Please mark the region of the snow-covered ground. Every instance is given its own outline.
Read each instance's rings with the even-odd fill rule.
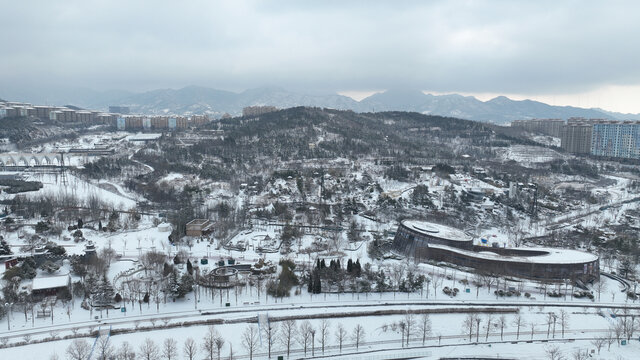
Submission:
[[[523,145],[513,145],[506,148],[496,148],[495,150],[502,159],[507,160],[514,160],[519,164],[526,167],[531,167],[533,164],[551,161],[557,159],[564,159],[568,157],[554,150],[535,146]]]
[[[62,175],[57,173],[53,174],[49,173],[26,173],[25,180],[30,181],[40,181],[43,185],[42,190],[25,193],[26,197],[36,197],[47,196],[57,198],[62,198],[66,196],[71,196],[86,204],[90,197],[95,197],[115,208],[120,209],[130,209],[136,207],[136,200],[133,199],[134,196],[123,189],[120,185],[111,183],[103,180],[102,182],[111,186],[114,190],[110,191],[100,187],[98,183],[94,184],[77,177],[69,172],[66,172],[66,186],[63,182]],[[0,194],[0,199],[11,199],[16,195],[4,193]]]
[[[376,260],[369,257],[366,246],[376,233],[396,230],[393,221],[375,221],[365,213],[349,214],[343,225],[353,221],[363,230],[360,241],[349,243],[345,231],[335,238],[322,231],[310,230],[291,244],[292,254],[282,255],[279,248],[284,222],[254,220],[251,226],[234,231],[225,247],[221,246],[221,239],[202,240],[198,238],[179,246],[172,245],[167,237],[171,233],[154,226],[165,219],[145,215],[139,222],[112,233],[83,228],[84,242],[74,243],[69,230],[51,239],[64,247],[69,254],[82,254],[89,240],[100,249],[111,247],[119,257],[112,262],[106,276],[112,281],[140,272],[140,256],[153,249],[172,257],[182,251],[201,271],[215,269],[217,261],[233,259],[241,264],[253,264],[259,261],[275,264],[282,258],[289,257],[301,268],[311,269],[317,258],[339,259],[343,265],[350,259],[393,277],[394,271],[410,269],[433,279],[422,291],[414,293],[307,294],[305,285],[292,289],[290,297],[278,299],[267,296],[265,290],[246,285],[235,290],[208,292],[201,288],[176,301],[144,304],[120,304],[127,312],[82,310],[79,298],[67,304],[58,301],[51,317],[34,318],[18,309],[12,309],[10,331],[7,318],[0,320],[0,339],[7,338],[8,344],[81,334],[88,335],[91,330],[111,328],[118,331],[133,331],[110,337],[116,347],[126,340],[138,347],[147,337],[159,344],[167,338],[177,339],[180,347],[188,336],[200,341],[208,327],[195,321],[216,321],[216,328],[226,339],[222,354],[246,355],[241,340],[243,331],[260,316],[268,314],[277,323],[285,316],[307,317],[317,331],[323,315],[331,314],[331,347],[325,354],[327,358],[366,359],[416,356],[427,358],[479,355],[533,359],[546,358],[545,349],[556,344],[568,358],[576,348],[591,350],[593,337],[604,336],[615,322],[610,314],[627,305],[637,311],[640,304],[627,300],[620,283],[604,277],[600,280],[607,288],[593,300],[569,297],[556,299],[545,296],[545,290],[555,290],[555,286],[544,289],[537,282],[500,279],[500,288],[517,287],[531,296],[501,298],[494,295],[495,285],[478,289],[468,283],[474,279],[474,273],[441,265],[423,264],[416,265],[407,260]],[[490,196],[503,194],[507,187],[503,183],[471,174],[458,174],[446,178],[425,170],[406,182],[384,178],[382,168],[369,161],[355,163],[346,160],[336,164],[352,169],[343,177],[324,174],[322,185],[363,205],[367,210],[376,209],[380,198],[387,197],[409,204],[413,189],[419,184],[427,185],[435,208],[446,211],[445,188],[460,197],[465,190],[480,189],[487,195],[482,205],[495,205]],[[622,203],[638,196],[630,188],[632,178],[622,176],[608,176],[610,185],[588,183],[588,190],[595,196],[607,193],[608,203],[585,207],[582,203],[568,206],[568,211],[533,222],[521,214],[514,227],[503,223],[504,206],[498,204],[492,215],[501,221],[482,221],[490,216],[484,211],[478,211],[479,225],[472,231],[477,245],[482,237],[503,246],[511,243],[516,232],[528,237],[547,234],[558,222],[570,230],[580,226],[597,227],[605,223],[618,224],[626,210],[637,209],[637,203]],[[228,182],[207,182],[192,175],[169,173],[156,182],[181,190],[186,185],[205,185],[209,193],[202,203],[211,209],[222,201],[237,210],[249,203],[252,209],[273,210],[275,201],[294,205],[302,200],[295,177],[270,179],[263,192],[252,191],[246,183],[235,193]],[[62,186],[60,177],[52,174],[29,174],[29,179],[43,182],[44,188],[26,196],[57,196],[72,195],[85,202],[93,195],[117,209],[128,210],[144,199],[124,188],[122,183],[112,179],[88,182],[67,173],[67,187]],[[489,328],[488,344],[471,344],[461,327],[466,315],[460,312],[474,307],[507,308],[509,321],[503,343],[496,327]],[[424,348],[414,332],[408,350],[402,350],[399,331],[389,329],[402,320],[405,311],[444,310],[447,314],[432,313],[433,331]],[[0,351],[3,355],[39,360],[55,352],[62,358],[72,339],[5,348]],[[513,146],[499,151],[504,160],[515,160],[527,166],[567,157],[552,150],[526,146]],[[559,314],[563,309],[570,313],[570,325],[563,339],[556,325],[556,341],[548,342],[545,321],[550,311]],[[342,354],[336,348],[335,333],[339,323],[351,334],[355,325],[362,324],[366,331],[365,342],[356,350],[350,335]],[[638,344],[634,339],[628,346],[612,345],[611,350],[603,349],[600,358],[637,358]],[[25,227],[15,232],[3,234],[16,253],[35,230]],[[517,310],[528,324],[536,323],[536,330],[531,341],[530,328],[524,327],[516,345],[512,322]],[[576,176],[556,177],[561,183],[553,191],[566,187],[584,191],[587,181]],[[89,147],[104,143],[135,148],[120,135],[110,138],[78,141]],[[320,202],[320,178],[312,178],[306,199],[309,203]],[[339,242],[340,252],[315,250],[333,241]],[[451,297],[441,292],[444,286],[461,289],[457,296]],[[349,194],[343,194],[345,178],[352,182]],[[304,357],[297,342],[293,357]],[[304,224],[304,214],[295,213],[294,220]],[[372,310],[392,311],[396,313],[371,315]],[[256,357],[264,358],[264,339]],[[69,273],[69,266],[62,266],[57,275]],[[483,343],[486,329],[481,328],[478,337]],[[324,203],[334,204],[344,200],[335,198]],[[2,200],[9,200],[13,196],[2,193]],[[128,222],[126,214],[121,214],[121,223]],[[481,204],[469,204],[474,209],[481,210]],[[161,325],[175,326],[179,328],[161,329]],[[208,259],[208,264],[202,266],[201,259]],[[281,355],[282,345],[274,347]]]

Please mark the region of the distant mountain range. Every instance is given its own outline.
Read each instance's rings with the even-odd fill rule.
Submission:
[[[240,115],[243,107],[257,105],[270,105],[280,108],[299,106],[314,106],[361,112],[382,111],[409,111],[488,122],[504,123],[520,119],[543,118],[557,118],[566,119],[570,117],[600,118],[616,120],[640,120],[640,114],[624,114],[598,109],[589,109],[567,106],[553,106],[541,102],[529,100],[515,101],[503,96],[486,101],[481,101],[472,96],[425,94],[418,90],[390,90],[370,96],[360,101],[339,94],[311,95],[294,92],[275,87],[267,87],[251,89],[238,93],[197,86],[190,86],[180,89],[162,89],[139,93],[133,93],[121,91],[98,92],[89,90],[77,90],[59,99],[49,99],[49,103],[69,103],[90,109],[107,110],[109,105],[130,106],[132,113],[157,114],[190,114],[207,113],[220,116],[225,113]]]

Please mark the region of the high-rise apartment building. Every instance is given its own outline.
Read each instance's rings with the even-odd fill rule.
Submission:
[[[640,123],[634,122],[635,123],[627,122],[622,123],[618,122],[610,122],[608,123],[598,123],[593,125],[591,145],[591,154],[596,156],[620,158],[627,158],[640,159]]]
[[[592,131],[593,125],[588,122],[571,122],[561,128],[561,147],[569,152],[579,154],[589,154],[591,150]]]
[[[560,137],[562,127],[565,123],[565,121],[561,119],[532,119],[528,120],[516,120],[511,123],[511,127],[520,128],[526,131],[539,133],[544,134],[555,137]]]

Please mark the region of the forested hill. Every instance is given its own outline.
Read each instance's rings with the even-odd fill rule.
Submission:
[[[154,150],[138,152],[138,157],[160,171],[169,171],[171,167],[186,168],[190,164],[198,164],[193,168],[202,178],[227,179],[236,171],[244,173],[258,167],[283,161],[321,159],[393,158],[408,164],[421,164],[460,159],[463,155],[467,158],[486,159],[494,157],[492,147],[509,145],[513,143],[525,143],[524,139],[506,134],[509,129],[491,126],[483,123],[444,117],[402,112],[366,113],[303,107],[298,107],[278,111],[251,118],[232,118],[222,120],[220,125],[224,131],[224,138],[202,140],[191,147],[181,147],[176,139],[169,137],[161,141],[162,154]]]
[[[412,112],[355,113],[355,112],[303,107],[297,107],[262,115],[255,118],[238,118],[222,120],[222,124],[228,142],[232,141],[257,151],[265,151],[284,160],[291,157],[316,158],[363,156],[395,156],[421,158],[448,157],[465,151],[474,152],[468,147],[505,146],[512,142],[524,143],[529,141],[514,135],[512,129],[490,125],[484,123],[440,116],[433,116]]]
[[[479,164],[496,159],[496,148],[526,143],[525,139],[510,133],[513,129],[494,126],[483,123],[458,119],[404,112],[362,113],[306,107],[295,107],[257,116],[230,118],[206,126],[213,128],[223,127],[224,135],[216,138],[204,138],[190,146],[185,146],[178,136],[164,136],[136,153],[133,158],[104,159],[85,171],[86,175],[100,177],[105,175],[105,171],[118,174],[135,160],[152,167],[155,171],[128,179],[126,186],[145,195],[149,200],[162,203],[178,200],[180,195],[169,187],[155,186],[169,173],[192,174],[205,181],[222,181],[234,183],[260,182],[275,172],[284,169],[359,166],[361,158],[390,167],[389,171],[397,170],[407,172],[406,168],[414,165],[457,164]]]

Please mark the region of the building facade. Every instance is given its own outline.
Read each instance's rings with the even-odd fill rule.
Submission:
[[[272,106],[251,106],[243,108],[242,112],[242,116],[245,117],[258,116],[266,113],[273,112],[278,110],[276,107]]]
[[[575,122],[577,123],[570,123],[562,126],[561,135],[561,147],[568,152],[578,154],[590,154],[591,150],[592,131],[593,125],[590,123]]]
[[[126,115],[130,114],[130,108],[126,106],[109,106],[109,112],[112,113],[124,115]]]
[[[621,158],[640,159],[640,123],[617,123],[612,122],[608,123],[599,123],[593,125],[591,145],[591,154],[595,156]]]
[[[186,236],[192,236],[197,237],[209,234],[213,229],[213,224],[210,220],[206,219],[195,219],[186,224]]]
[[[511,123],[511,127],[518,128],[522,129],[526,131],[539,133],[555,137],[560,137],[563,124],[565,126],[565,121],[561,119],[531,119],[529,120],[516,120]]]

